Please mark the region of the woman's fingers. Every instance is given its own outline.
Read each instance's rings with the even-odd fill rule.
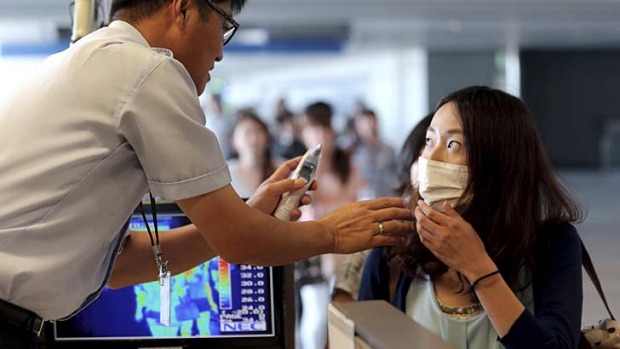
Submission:
[[[416,223],[419,231],[422,228],[426,229],[429,233],[434,235],[439,233],[441,226],[427,216],[419,206],[415,208],[414,214],[416,219]]]
[[[418,206],[417,206],[424,214],[427,217],[433,221],[441,225],[445,223],[446,223],[449,218],[443,213],[434,209],[423,201],[424,200],[418,200]]]
[[[417,232],[421,242],[434,254],[435,254],[436,244],[436,239],[434,235],[423,227],[419,227]]]

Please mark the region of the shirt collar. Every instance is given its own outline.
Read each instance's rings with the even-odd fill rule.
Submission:
[[[139,30],[129,23],[121,20],[115,20],[108,25],[109,29],[110,28],[121,31],[127,34],[127,40],[142,46],[150,48],[154,51],[158,53],[169,57],[173,57],[173,54],[171,50],[165,48],[161,48],[151,47],[148,42]]]

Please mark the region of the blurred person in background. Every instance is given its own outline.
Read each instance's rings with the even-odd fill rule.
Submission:
[[[379,124],[377,116],[375,112],[369,109],[361,109],[353,119],[353,124],[357,140],[352,149],[352,156],[353,162],[360,171],[362,176],[369,182],[371,189],[369,197],[374,197],[391,196],[397,181],[396,171],[397,167],[396,153],[393,148],[381,140],[379,130]]]
[[[273,132],[274,140],[272,146],[273,154],[284,159],[288,159],[303,155],[307,150],[304,144],[297,135],[298,133],[294,114],[287,110],[284,110],[277,114],[275,120]]]
[[[256,190],[263,181],[270,176],[283,161],[282,159],[276,159],[271,156],[271,138],[268,127],[264,121],[251,109],[243,109],[238,112],[236,121],[233,127],[231,142],[233,152],[231,159],[227,160],[232,179],[231,184],[240,197],[245,198],[249,198]]]
[[[397,170],[398,180],[398,186],[392,190],[398,195],[406,195],[410,193],[411,189],[417,187],[418,179],[418,165],[417,161],[426,143],[426,132],[432,120],[433,113],[425,116],[413,129],[407,137],[398,155],[398,166]],[[364,265],[370,250],[366,250],[349,255],[345,255],[336,272],[334,289],[332,293],[332,302],[336,303],[340,302],[357,301]],[[390,274],[389,282],[390,298],[393,297],[398,275],[398,270],[395,266],[391,266],[389,270]]]
[[[221,94],[213,94],[206,98],[207,102],[202,106],[207,116],[206,126],[213,131],[216,136],[225,159],[229,159],[232,155],[232,150],[230,142],[234,120],[232,114],[225,112]]]
[[[332,126],[333,111],[331,106],[324,102],[316,102],[307,106],[304,111],[303,127],[301,131],[302,140],[308,149],[322,143],[322,155],[318,168],[316,180],[322,184],[319,189],[313,193],[311,205],[302,208],[302,220],[309,219],[317,219],[347,204],[357,201],[360,193],[364,191],[368,184],[354,166],[348,153],[338,147],[336,143],[336,134]],[[330,297],[330,284],[340,257],[332,254],[328,254],[297,263],[296,268],[298,284],[300,288],[302,312],[300,325],[302,345],[304,349],[312,349],[323,348],[326,342],[327,322],[327,308]]]

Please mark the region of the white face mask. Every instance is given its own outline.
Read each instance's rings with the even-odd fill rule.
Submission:
[[[420,157],[418,160],[418,169],[419,191],[425,202],[435,209],[444,212],[443,205],[444,201],[448,201],[452,206],[461,197],[468,183],[469,172],[467,166],[454,165],[446,163],[430,160]]]

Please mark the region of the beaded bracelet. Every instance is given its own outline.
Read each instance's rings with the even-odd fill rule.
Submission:
[[[500,271],[498,270],[492,272],[482,276],[477,279],[472,283],[471,284],[471,288],[474,292],[477,284],[481,281],[492,276],[500,273]]]

